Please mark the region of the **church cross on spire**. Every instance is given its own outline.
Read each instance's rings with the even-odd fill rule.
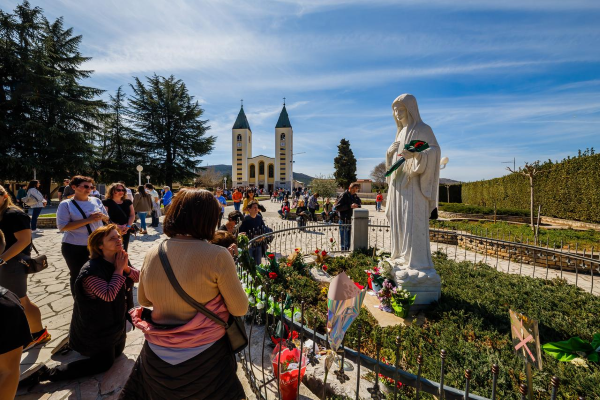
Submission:
[[[241,101],[241,108],[243,108],[243,99],[239,100]]]
[[[285,107],[285,103],[286,99],[284,96],[283,101],[284,99],[283,104]]]

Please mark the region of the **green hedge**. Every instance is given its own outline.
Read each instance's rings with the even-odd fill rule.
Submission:
[[[593,154],[593,151],[587,151],[574,158],[569,158],[557,163],[550,161],[545,162],[539,165],[539,169],[544,172],[537,175],[534,180],[534,189],[535,193],[534,206],[537,211],[538,204],[542,206],[542,215],[580,221],[600,223],[600,214],[597,209],[600,202],[600,154]],[[501,178],[467,183],[462,184],[462,198],[464,203],[474,205],[492,207],[496,203],[498,208],[521,209],[529,209],[530,205],[529,178],[519,174],[510,174]]]

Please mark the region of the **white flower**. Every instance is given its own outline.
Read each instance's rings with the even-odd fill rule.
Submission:
[[[252,305],[256,303],[256,300],[254,296],[250,296],[249,299],[249,303]]]
[[[572,360],[571,359],[571,363],[577,366],[584,367],[588,367],[587,361],[584,359],[579,357]]]
[[[296,322],[300,322],[301,320],[301,312],[295,312],[294,314],[293,321]]]
[[[258,310],[262,310],[264,307],[265,306],[263,302],[258,302],[260,303],[257,303],[256,307]]]

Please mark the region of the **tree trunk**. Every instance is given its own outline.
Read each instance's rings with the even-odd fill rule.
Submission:
[[[531,175],[529,176],[530,182],[530,218],[532,230],[535,230],[534,217],[534,195],[533,176]]]

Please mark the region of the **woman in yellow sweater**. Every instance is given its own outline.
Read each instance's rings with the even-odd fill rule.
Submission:
[[[255,192],[251,189],[249,189],[246,193],[246,195],[243,201],[242,210],[243,214],[248,216],[249,212],[248,207],[249,203],[255,200]]]
[[[181,298],[172,286],[162,266],[157,245],[147,253],[140,274],[138,300],[141,306],[153,307],[151,322],[156,329],[144,329],[146,340],[143,348],[119,399],[226,399],[237,400],[246,398],[241,384],[236,375],[236,361],[223,327],[211,321]],[[227,321],[230,314],[234,316],[244,316],[248,308],[248,299],[237,276],[235,264],[227,249],[210,243],[216,229],[221,207],[210,191],[197,189],[183,189],[175,196],[164,220],[164,232],[169,238],[165,243],[165,252],[177,280],[187,294]],[[171,329],[175,334],[163,335],[165,329]]]

